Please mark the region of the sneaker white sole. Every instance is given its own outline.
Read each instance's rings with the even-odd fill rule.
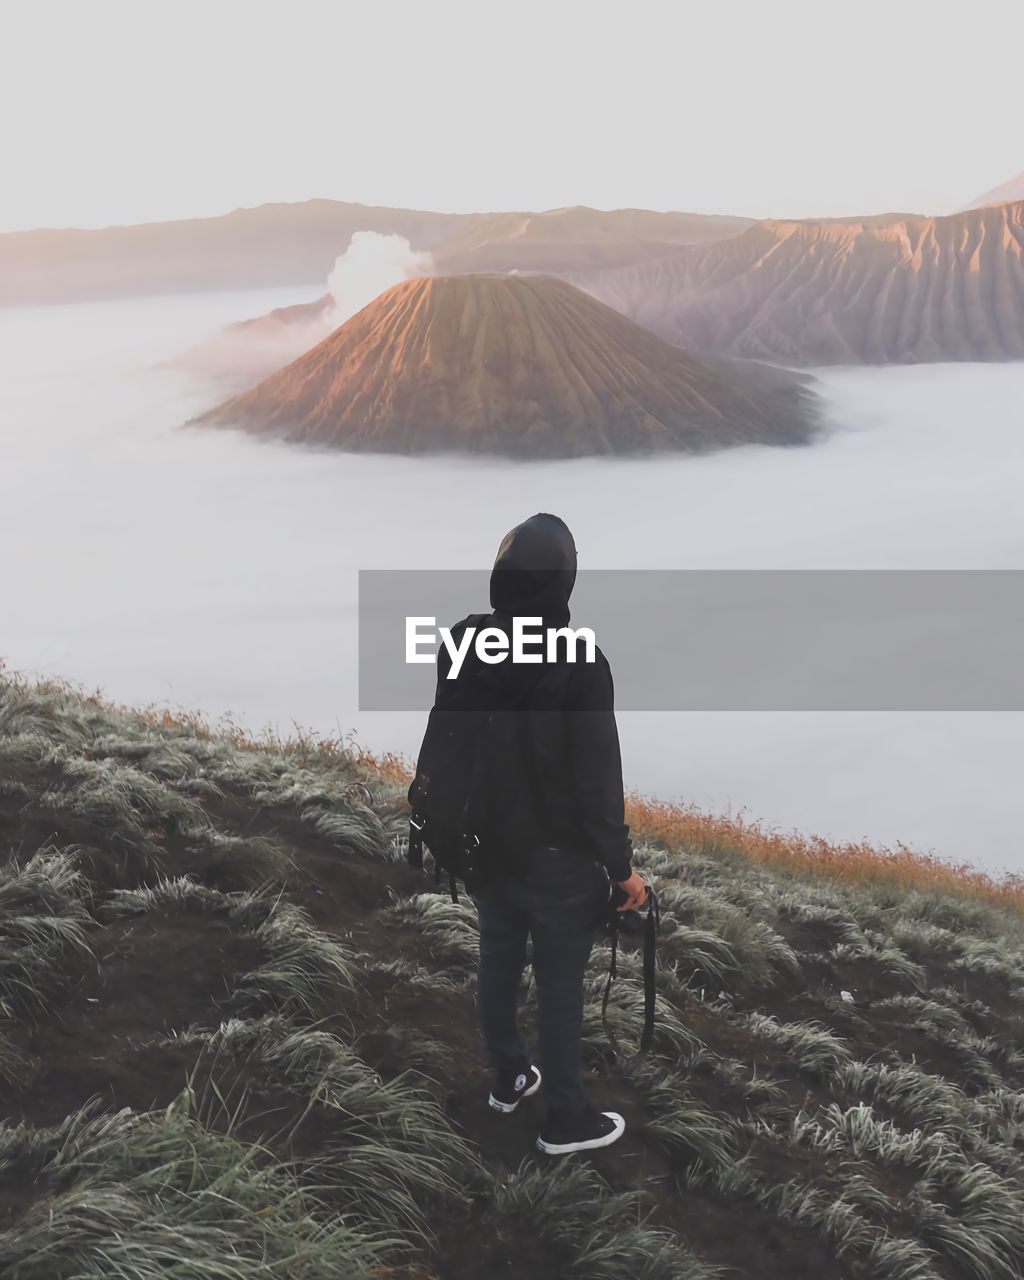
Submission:
[[[540,1089],[542,1078],[539,1069],[534,1066],[531,1069],[535,1078],[530,1086],[513,1102],[506,1102],[496,1099],[492,1092],[489,1096],[489,1104],[492,1109],[502,1114],[510,1114],[515,1111],[521,1101],[525,1098],[533,1096]]]
[[[556,1143],[546,1142],[542,1137],[538,1137],[536,1143],[537,1149],[549,1155],[560,1155],[606,1147],[617,1141],[624,1134],[626,1126],[624,1118],[617,1113],[611,1112],[601,1113],[613,1121],[614,1127],[610,1133],[596,1138],[569,1143]]]

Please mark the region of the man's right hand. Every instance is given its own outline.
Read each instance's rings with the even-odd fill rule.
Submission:
[[[626,881],[616,882],[618,886],[627,896],[627,901],[616,909],[621,912],[640,909],[646,904],[648,892],[647,884],[638,872],[634,871]]]

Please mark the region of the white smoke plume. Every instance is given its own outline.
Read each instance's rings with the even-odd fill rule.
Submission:
[[[432,274],[435,265],[431,253],[413,250],[408,240],[402,236],[369,231],[354,232],[346,252],[338,256],[327,280],[328,292],[319,300],[278,308],[249,320],[234,323],[169,362],[219,386],[218,395],[247,388],[319,344],[327,335],[386,290],[406,279]]]
[[[353,234],[348,249],[336,261],[326,283],[334,304],[327,318],[331,328],[337,327],[388,289],[404,280],[431,274],[433,270],[433,257],[428,251],[414,251],[406,238],[395,234],[382,234],[371,231],[360,231]]]

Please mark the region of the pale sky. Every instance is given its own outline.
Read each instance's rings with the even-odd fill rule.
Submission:
[[[604,208],[631,206],[764,216],[828,216],[889,211],[950,212],[1024,168],[1020,86],[1024,6],[1015,0],[778,0],[577,2],[573,0],[359,0],[5,0],[0,55],[0,230],[39,226],[91,226],[213,214],[270,201],[324,197],[438,210],[537,209],[579,203]]]

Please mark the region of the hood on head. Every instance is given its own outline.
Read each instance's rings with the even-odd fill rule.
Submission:
[[[546,513],[538,513],[515,527],[504,538],[499,548],[490,580],[490,603],[494,612],[517,616],[541,616],[549,625],[565,625],[569,620],[569,600],[576,578],[577,554],[573,536],[564,522],[559,517]]]

